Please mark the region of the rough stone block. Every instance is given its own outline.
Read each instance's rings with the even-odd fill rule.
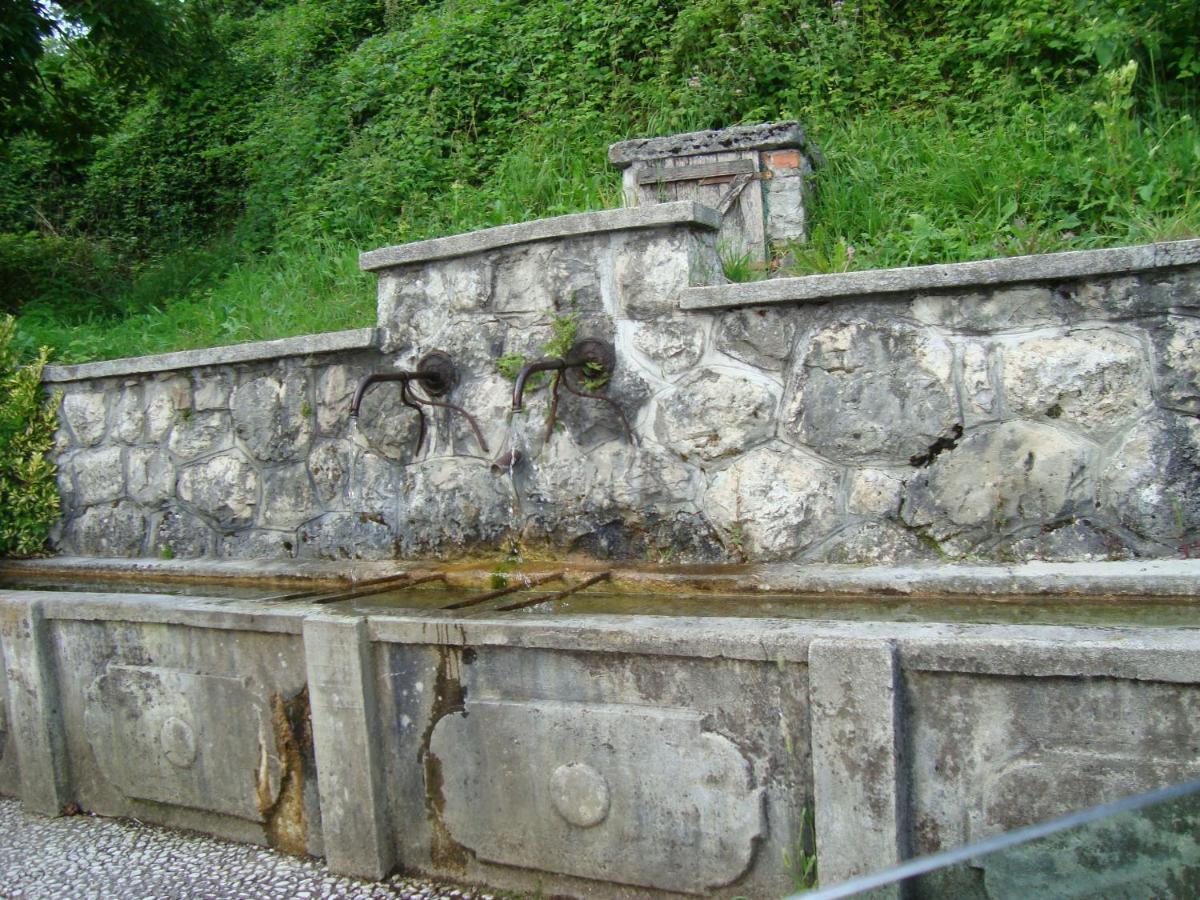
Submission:
[[[146,418],[143,403],[143,391],[136,385],[126,386],[117,393],[112,412],[112,437],[124,443],[131,444],[140,442],[143,432]]]
[[[1165,407],[1192,415],[1200,415],[1200,353],[1196,352],[1200,344],[1200,319],[1180,316],[1169,316],[1163,326],[1155,331],[1154,336],[1158,357],[1159,401]]]
[[[432,553],[437,555],[458,552],[480,546],[496,546],[502,536],[510,530],[512,496],[491,470],[488,460],[463,458],[442,458],[425,460],[407,469],[405,490],[401,499],[399,534],[405,553],[415,555]]]
[[[401,384],[385,382],[372,387],[363,397],[356,425],[357,432],[371,449],[389,459],[407,463],[413,461],[417,453],[416,441],[419,434],[420,420],[417,412],[403,403]]]
[[[61,408],[62,415],[72,435],[77,446],[91,447],[100,443],[106,433],[108,397],[104,393],[95,391],[71,392],[63,397]]]
[[[372,649],[364,619],[329,616],[309,616],[304,622],[304,640],[315,752],[320,777],[318,782],[326,858],[331,871],[379,880],[390,872],[396,863],[388,815],[381,744],[379,709],[376,699]]]
[[[207,556],[213,551],[213,532],[204,521],[182,510],[167,510],[155,527],[150,549],[154,555],[168,555],[172,558],[186,559]]]
[[[213,410],[204,412],[191,412],[179,416],[171,429],[167,444],[172,453],[183,460],[190,460],[202,455],[229,448],[233,442],[233,432],[231,427],[229,411]]]
[[[1048,287],[1022,284],[1008,285],[1000,284],[980,291],[942,292],[918,295],[912,302],[911,314],[918,322],[979,334],[984,334],[1011,329],[1039,327],[1065,324],[1068,318],[1066,305],[1061,296]]]
[[[313,510],[317,507],[315,492],[305,463],[297,463],[263,471],[262,479],[263,496],[258,518],[261,526],[287,529],[294,528],[313,517]]]
[[[134,503],[123,500],[115,503],[90,507],[82,514],[68,523],[64,533],[64,543],[75,555],[88,555],[100,557],[131,557],[141,555],[146,535],[146,522],[141,509]]]
[[[1130,432],[1112,455],[1101,475],[1101,508],[1136,534],[1162,543],[1174,550],[1181,550],[1185,538],[1200,539],[1200,420],[1164,412],[1151,419],[1140,423]]]
[[[947,342],[932,330],[895,322],[874,324],[851,322],[828,326],[813,333],[799,348],[783,414],[782,430],[786,436],[834,460],[887,460],[904,463],[950,432],[960,417],[951,382],[952,353]]]
[[[134,448],[127,450],[127,481],[129,497],[147,506],[154,506],[170,498],[174,494],[175,482],[175,469],[173,461],[166,451],[155,448]]]
[[[299,374],[291,374],[284,377],[266,376],[256,378],[238,387],[231,400],[233,419],[237,435],[256,459],[267,461],[278,461],[300,459],[306,455],[313,433],[313,417],[305,380]]]
[[[247,525],[253,520],[255,508],[259,505],[260,478],[257,472],[241,452],[233,450],[183,468],[178,476],[177,497],[212,519],[221,529],[230,529]]]
[[[157,443],[163,440],[181,412],[192,408],[191,384],[187,379],[178,375],[157,376],[146,383],[144,392],[145,408],[145,438],[148,442]]]
[[[1088,436],[1099,438],[1121,430],[1151,407],[1150,372],[1146,351],[1137,339],[1121,332],[1105,329],[1081,331],[1057,337],[1030,339],[1005,348],[1003,356],[1003,383],[1005,403],[1009,410],[1029,419],[1053,420],[1075,427]]]
[[[719,319],[717,335],[717,349],[730,356],[768,372],[781,372],[792,351],[796,326],[792,315],[784,311],[768,309],[747,309],[728,312]]]
[[[69,467],[74,473],[75,493],[74,501],[81,506],[89,506],[119,499],[125,492],[123,449],[118,446],[107,446],[96,449],[81,451],[71,457]]]
[[[334,503],[344,494],[352,457],[355,449],[353,444],[345,439],[318,443],[309,454],[308,467],[316,493],[321,502],[328,504]]]
[[[963,426],[970,427],[996,419],[1000,412],[1000,397],[998,372],[999,366],[998,355],[992,343],[971,340],[960,343],[958,347],[959,380],[961,387],[961,406],[963,413]]]
[[[774,435],[778,395],[766,383],[716,369],[705,368],[697,370],[680,380],[673,391],[658,400],[658,410],[654,428],[660,442],[685,459],[697,458],[706,462],[744,453]]]
[[[938,554],[920,540],[916,534],[892,521],[880,520],[852,524],[837,534],[819,549],[818,555],[821,560],[832,563],[841,564],[884,566],[922,561],[938,561]]]
[[[668,379],[692,368],[698,363],[704,352],[706,327],[704,321],[674,320],[661,320],[651,323],[639,323],[633,331],[632,345],[650,361],[655,375],[664,379]]]
[[[355,559],[372,560],[389,559],[398,555],[398,541],[390,526],[379,516],[366,513],[328,513],[305,524],[298,530],[297,556],[330,559]]]
[[[651,319],[670,314],[677,310],[679,293],[693,283],[702,284],[723,279],[721,265],[712,236],[676,230],[629,236],[615,250],[613,268],[621,315],[633,319]]]
[[[704,499],[704,511],[724,535],[726,543],[737,555],[755,559],[786,559],[830,533],[839,523],[838,497],[841,474],[839,470],[789,448],[762,447],[747,453],[712,478]]]
[[[809,646],[809,675],[816,837],[819,870],[822,885],[831,885],[897,864],[907,856],[903,768],[899,758],[901,718],[899,707],[899,662],[892,642],[849,639],[816,639]]]
[[[363,373],[344,365],[331,365],[321,370],[316,383],[316,417],[318,430],[324,434],[339,433],[350,420],[350,404],[359,379]]]
[[[201,370],[195,374],[193,386],[193,405],[196,412],[225,409],[229,408],[233,385],[231,376],[226,370],[214,369]]]
[[[864,467],[851,470],[847,499],[847,510],[853,514],[876,516],[891,516],[898,512],[900,501],[904,487],[911,470],[889,470]]]
[[[1010,422],[969,433],[957,446],[938,455],[930,466],[910,481],[902,515],[905,523],[925,530],[934,540],[945,541],[957,552],[964,552],[975,544],[1029,526],[1039,527],[1093,511],[1098,450],[1093,444],[1048,426],[1022,422]]]

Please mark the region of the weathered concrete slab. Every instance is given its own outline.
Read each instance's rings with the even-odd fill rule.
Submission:
[[[691,224],[714,230],[720,226],[720,216],[711,209],[692,202],[682,202],[649,207],[581,213],[486,229],[468,233],[372,250],[360,255],[360,268],[368,272],[390,267],[450,258],[525,243],[617,231],[656,228],[674,225]]]
[[[364,619],[315,615],[304,620],[304,637],[316,759],[318,764],[320,799],[326,858],[332,871],[378,880],[389,874],[395,864],[383,779],[384,765],[381,752],[372,649],[368,642]]]
[[[1072,251],[967,262],[803,276],[717,286],[689,288],[681,297],[680,307],[687,310],[713,310],[749,306],[817,302],[835,299],[860,300],[926,291],[1131,273],[1149,270],[1157,267],[1189,265],[1200,262],[1200,240],[1178,241],[1107,249]]]
[[[787,121],[677,134],[669,136],[634,139],[611,144],[608,153],[609,162],[620,169],[637,162],[679,156],[703,155],[745,149],[803,148],[807,145],[804,130],[798,121]]]
[[[264,813],[256,793],[256,777],[260,779],[266,796],[278,796],[283,766],[274,746],[271,712],[266,691],[247,678],[185,672],[166,667],[111,665],[87,687],[83,729],[104,777],[126,797],[213,811],[250,820],[261,820]]]
[[[809,646],[810,704],[818,871],[824,884],[834,884],[897,864],[907,856],[907,825],[904,812],[905,794],[900,781],[903,763],[900,759],[899,661],[895,645],[885,641],[818,639]]]
[[[468,701],[464,712],[441,718],[432,735],[430,749],[439,762],[445,822],[452,836],[486,861],[679,892],[702,894],[735,881],[751,863],[755,841],[764,830],[761,790],[754,786],[748,761],[728,738],[705,730],[696,711],[540,701],[532,702]]]
[[[329,332],[297,337],[151,355],[72,365],[51,365],[43,370],[43,381],[55,384],[103,378],[109,378],[276,359],[283,357],[308,356],[342,351],[368,349],[375,346],[377,332],[373,327],[335,332]]]
[[[37,598],[25,598],[5,592],[0,595],[0,639],[3,643],[8,697],[6,702],[8,719],[6,740],[15,746],[20,776],[20,796],[27,809],[43,815],[54,816],[61,814],[70,801],[70,789],[62,721],[53,664],[53,650],[50,629]]]

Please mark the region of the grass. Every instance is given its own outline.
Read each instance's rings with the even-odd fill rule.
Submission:
[[[959,121],[954,104],[926,110],[884,110],[836,121],[810,123],[809,131],[827,159],[816,175],[809,244],[787,248],[790,274],[924,264],[1175,239],[1200,234],[1200,129],[1186,110],[1194,103],[1171,106],[1151,101],[1136,119],[1132,114],[1128,83],[1114,77],[1070,94],[1056,93],[987,120]],[[234,238],[219,238],[207,247],[179,249],[137,272],[123,293],[97,308],[130,310],[126,316],[65,314],[62,307],[33,300],[20,315],[21,342],[27,354],[40,344],[53,347],[53,361],[69,363],[374,325],[374,278],[357,270],[356,253],[372,247],[538,217],[619,205],[619,179],[604,157],[607,142],[618,137],[595,125],[568,130],[544,128],[539,140],[522,143],[498,162],[483,184],[449,181],[439,194],[412,198],[395,221],[360,224],[357,229],[370,237],[293,238],[270,254],[241,249]],[[761,276],[746,257],[723,260],[729,280],[742,281]]]
[[[947,111],[864,116],[822,135],[828,163],[817,175],[810,244],[792,250],[792,274],[949,262],[1176,239],[1200,234],[1200,131],[1191,115],[1156,104],[1141,120],[1089,107],[1078,97],[1065,97],[1022,108],[987,127],[958,125]]]
[[[19,320],[25,346],[55,347],[54,361],[63,363],[149,354],[375,325],[374,277],[357,269],[358,248],[349,244],[329,242],[244,258],[214,277],[204,256],[188,250],[165,257],[142,278],[134,281],[129,293],[153,298],[143,303],[131,300],[131,308],[139,310],[121,318],[95,317],[68,322],[53,308],[33,303],[26,307]],[[173,284],[163,291],[160,282]]]

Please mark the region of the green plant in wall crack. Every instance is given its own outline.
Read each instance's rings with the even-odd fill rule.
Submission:
[[[44,398],[41,388],[41,374],[49,353],[48,348],[42,348],[32,365],[21,366],[13,346],[16,326],[13,316],[5,316],[0,322],[0,556],[28,556],[44,549],[49,529],[58,516],[60,507],[56,483],[56,467],[47,457],[53,445],[57,422],[56,412],[57,398]]]
[[[799,821],[799,832],[793,846],[783,848],[781,860],[791,879],[794,891],[799,892],[815,889],[818,885],[817,859],[815,845],[815,821],[812,809],[806,806],[801,811]]]
[[[573,312],[555,316],[551,322],[551,337],[540,347],[538,358],[565,357],[576,342],[578,330],[578,313]],[[524,354],[510,353],[499,357],[496,363],[498,371],[506,378],[515,381],[520,371],[528,361]],[[528,390],[535,390],[545,385],[548,380],[544,373],[536,373],[528,383]]]

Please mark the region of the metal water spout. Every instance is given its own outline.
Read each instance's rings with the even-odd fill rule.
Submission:
[[[529,362],[518,373],[514,385],[512,409],[514,414],[523,411],[523,400],[529,378],[539,372],[557,372],[552,383],[550,407],[547,417],[546,438],[551,436],[557,413],[560,387],[565,387],[568,392],[581,398],[601,401],[611,406],[616,413],[631,443],[637,443],[636,438],[620,406],[610,398],[595,392],[582,389],[588,383],[584,379],[606,383],[611,379],[616,363],[615,351],[609,342],[586,338],[575,343],[564,357],[549,357]],[[515,457],[508,456],[496,461],[493,467],[499,470],[512,466],[521,459],[514,447]],[[579,386],[572,384],[571,373],[584,373]]]
[[[359,383],[350,404],[350,415],[357,420],[363,396],[373,385],[386,382],[399,382],[401,386],[401,403],[419,413],[419,428],[414,454],[418,454],[424,442],[426,431],[425,415],[422,406],[442,407],[458,413],[467,420],[483,453],[490,451],[475,419],[461,407],[445,401],[434,399],[448,395],[458,383],[458,370],[449,356],[442,351],[433,351],[422,357],[415,370],[374,373],[365,376]],[[414,382],[421,386],[426,395],[422,396],[410,388]]]
[[[611,345],[601,340],[586,339],[576,342],[564,357],[548,357],[528,363],[518,373],[514,386],[512,410],[519,413],[523,408],[523,397],[529,377],[535,373],[548,371],[565,372],[569,370],[586,368],[596,378],[610,378],[615,366],[615,354]],[[557,399],[557,385],[566,380],[560,377],[555,379],[555,404]],[[568,382],[567,388],[578,395],[589,396],[574,390]]]

